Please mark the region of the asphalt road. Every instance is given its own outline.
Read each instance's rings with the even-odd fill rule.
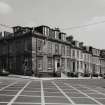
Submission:
[[[26,79],[5,77],[0,77],[0,105],[105,105],[105,80],[103,79],[98,80],[96,79],[91,80],[91,79],[81,79],[74,80],[76,79],[69,80],[65,79],[53,80],[44,80],[36,79],[38,80]]]

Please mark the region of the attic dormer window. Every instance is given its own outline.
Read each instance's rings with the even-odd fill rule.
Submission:
[[[60,33],[59,36],[60,41],[62,38]]]

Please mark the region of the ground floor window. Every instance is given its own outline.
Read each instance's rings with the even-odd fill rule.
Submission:
[[[65,66],[65,58],[62,58],[61,61],[61,67],[64,72]]]
[[[42,67],[43,62],[42,64],[42,58],[37,58],[37,67],[39,71],[40,71],[44,70],[42,69],[43,65]]]
[[[83,64],[81,60],[80,64],[81,66],[81,70],[83,68]]]
[[[75,62],[73,62],[73,72],[75,72]]]
[[[79,68],[79,61],[77,61],[77,71]]]
[[[51,70],[52,68],[52,58],[48,58],[48,70]]]
[[[70,68],[70,59],[67,59],[67,66],[69,70]]]

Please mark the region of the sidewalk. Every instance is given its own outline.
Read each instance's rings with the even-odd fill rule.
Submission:
[[[65,77],[67,78],[63,77],[59,78],[61,77],[56,78],[58,77],[54,77],[48,78],[50,77],[42,78],[32,76],[28,76],[18,75],[9,75],[8,77],[22,78],[25,79],[33,79],[37,80],[35,79],[41,80],[45,80],[58,79],[102,79],[102,77],[91,77],[93,78],[89,77],[77,77],[79,78],[71,77]]]

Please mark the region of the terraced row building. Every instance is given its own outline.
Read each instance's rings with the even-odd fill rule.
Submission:
[[[78,41],[74,40],[73,36],[69,36],[62,32],[57,28],[53,29],[47,26],[40,26],[32,28],[28,27],[15,26],[17,27],[13,27],[13,33],[4,32],[4,36],[0,35],[0,70],[5,69],[14,74],[28,75],[32,75],[40,77],[56,77],[66,76],[70,77],[89,76],[96,76],[101,75],[105,73],[105,58],[104,50],[97,49],[90,46],[84,46],[83,43]]]

